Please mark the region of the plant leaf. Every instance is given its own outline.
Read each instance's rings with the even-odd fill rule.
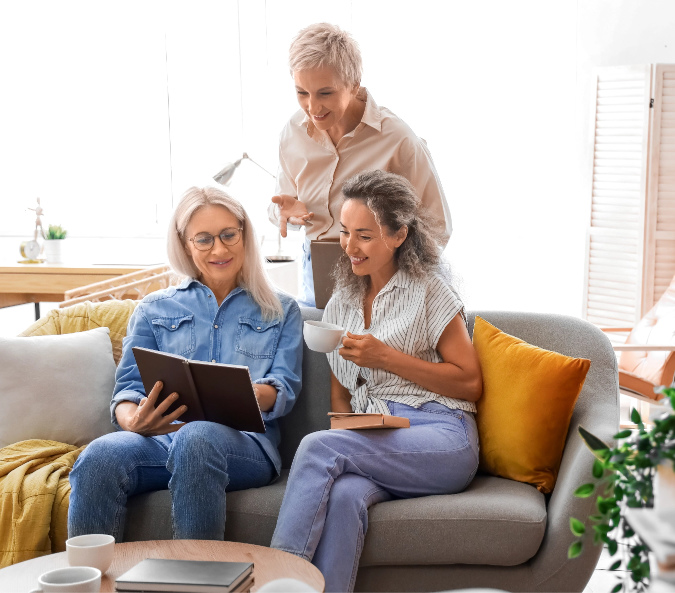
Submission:
[[[585,533],[585,527],[583,523],[579,520],[575,518],[571,517],[570,520],[570,526],[571,532],[577,537],[582,537]]]
[[[583,547],[583,543],[580,541],[576,541],[569,546],[568,553],[568,558],[571,559],[576,558],[581,554]]]
[[[621,565],[622,560],[617,560],[611,565],[609,570],[612,571],[614,571],[618,569]]]
[[[616,541],[614,540],[610,540],[607,545],[608,545],[608,550],[611,556],[615,555],[618,549],[618,545]],[[618,561],[619,563],[622,561]]]
[[[595,485],[589,483],[581,486],[577,488],[574,492],[575,497],[583,498],[587,498],[593,493],[595,489]]]
[[[592,473],[593,477],[597,479],[603,478],[602,477],[604,473],[604,468],[603,464],[599,459],[595,459],[593,464]]]
[[[626,429],[621,431],[613,436],[614,439],[623,439],[627,438],[631,436],[632,432],[630,429]]]
[[[612,590],[611,593],[617,593],[622,589],[623,585],[624,584],[620,583],[616,585],[615,586]]]
[[[594,454],[597,457],[602,460],[605,458],[602,452],[606,451],[611,448],[600,439],[588,431],[581,426],[579,426],[578,430],[580,435],[585,443]]]
[[[633,408],[631,412],[631,421],[635,423],[636,424],[642,424],[642,421],[641,416],[637,409]]]

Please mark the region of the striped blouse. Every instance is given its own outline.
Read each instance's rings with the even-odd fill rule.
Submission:
[[[349,300],[342,291],[335,293],[327,305],[323,317],[326,322],[339,325],[355,334],[371,334],[386,344],[402,352],[430,362],[443,362],[436,348],[437,343],[448,324],[458,313],[465,317],[463,304],[445,280],[436,275],[426,280],[417,280],[399,269],[373,300],[370,327],[366,330],[362,303]],[[331,370],[338,380],[351,393],[351,406],[354,412],[390,414],[385,400],[401,403],[417,408],[428,401],[436,401],[452,409],[461,409],[468,412],[476,412],[475,403],[440,395],[386,370],[361,367],[342,358],[336,350],[327,354]]]

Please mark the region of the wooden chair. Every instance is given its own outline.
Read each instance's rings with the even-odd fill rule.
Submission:
[[[60,309],[85,301],[98,302],[113,299],[130,299],[139,300],[149,293],[169,286],[176,277],[174,273],[168,265],[161,265],[119,276],[112,279],[91,284],[74,289],[65,292],[65,300],[59,304]]]
[[[619,382],[621,391],[643,402],[652,403],[661,399],[663,395],[654,393],[654,388],[662,385],[671,386],[675,377],[675,277],[654,307],[632,328],[602,328],[606,332],[630,332],[624,344],[614,344],[614,350],[621,353],[619,360]]]

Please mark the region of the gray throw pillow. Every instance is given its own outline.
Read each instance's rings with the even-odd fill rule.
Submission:
[[[115,368],[108,328],[97,328],[92,330],[70,334],[41,336],[0,338],[0,447],[31,439],[45,439],[80,446],[114,430],[110,418],[110,403],[115,381]]]

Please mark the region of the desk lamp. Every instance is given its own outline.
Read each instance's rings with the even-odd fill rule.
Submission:
[[[261,165],[249,157],[245,151],[242,156],[242,157],[231,163],[226,164],[213,178],[217,183],[224,185],[228,185],[232,178],[236,170],[240,165],[242,160],[246,159],[250,161],[276,180],[276,177]],[[279,230],[278,237],[278,246],[277,253],[273,255],[268,255],[264,257],[271,262],[281,262],[292,261],[296,258],[292,257],[294,256],[282,254],[281,239],[281,233]]]

